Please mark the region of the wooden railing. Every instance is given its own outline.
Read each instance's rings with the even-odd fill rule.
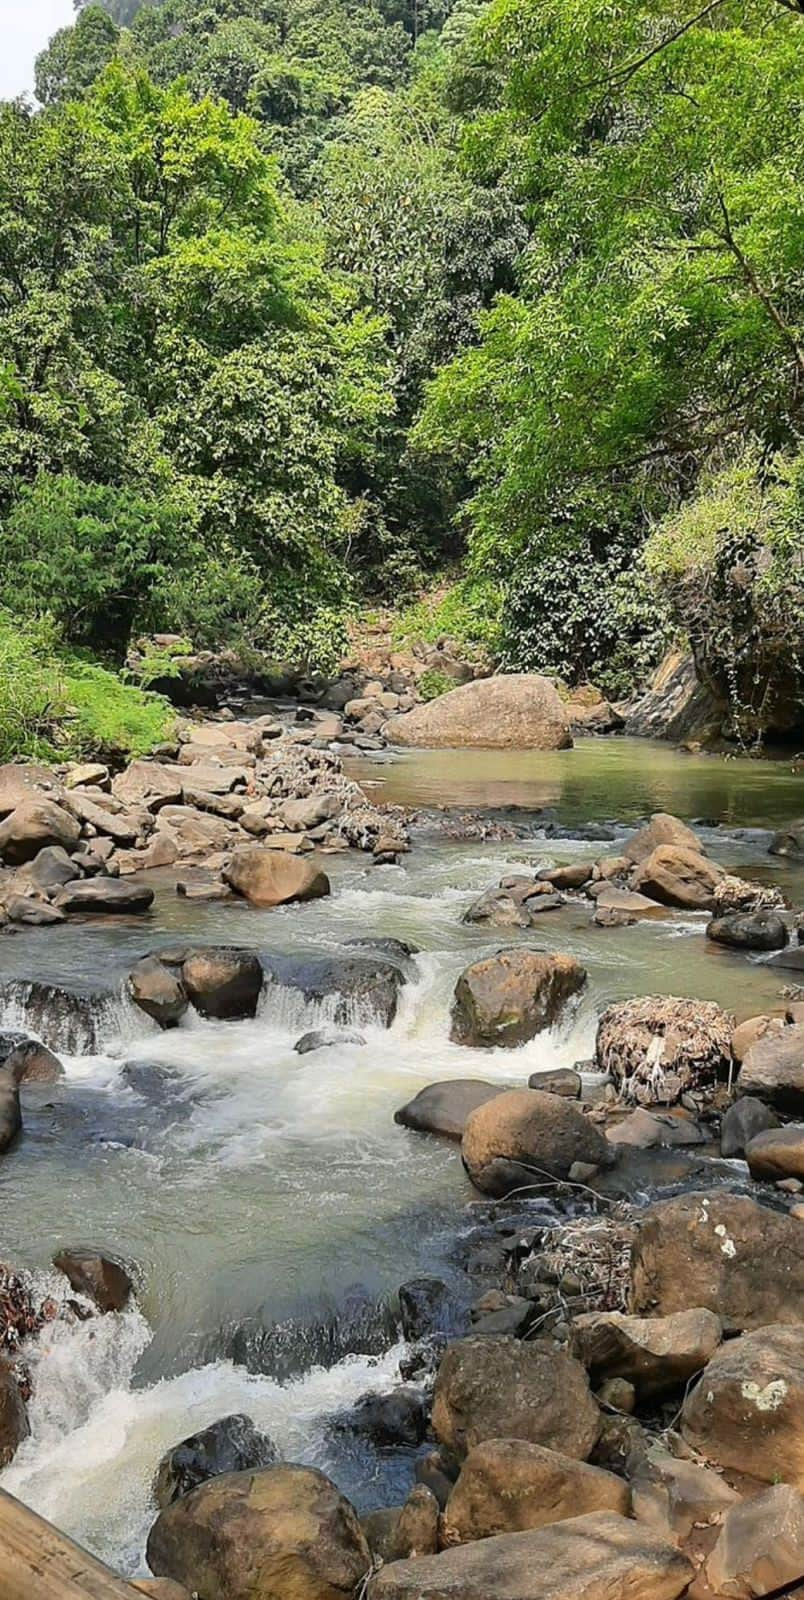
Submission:
[[[0,1600],[144,1600],[141,1593],[7,1492],[0,1490]]]

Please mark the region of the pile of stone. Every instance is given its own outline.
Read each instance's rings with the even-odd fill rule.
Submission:
[[[222,899],[235,892],[265,907],[328,892],[324,871],[299,858],[309,853],[353,847],[372,852],[379,861],[393,861],[408,845],[402,815],[370,806],[362,789],[345,775],[339,756],[328,747],[331,731],[323,718],[287,731],[271,717],[248,723],[225,721],[184,724],[177,744],[160,759],[136,760],[114,777],[103,764],[72,765],[60,770],[33,764],[0,766],[0,908],[9,922],[45,925],[92,913],[138,914],[149,909],[154,892],[139,876],[155,868],[174,868],[180,893]]]

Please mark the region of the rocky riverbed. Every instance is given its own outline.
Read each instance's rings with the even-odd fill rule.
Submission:
[[[575,822],[556,840],[535,815],[510,815],[507,842],[436,842],[412,815],[367,807],[399,848],[358,854],[344,832],[361,809],[338,753],[283,729],[256,749],[254,724],[198,723],[171,758],[143,765],[187,773],[204,764],[197,729],[225,727],[212,764],[243,811],[222,821],[242,831],[252,784],[271,832],[227,835],[220,856],[126,870],[187,804],[127,799],[104,816],[152,819],[130,843],[114,840],[103,865],[55,884],[29,883],[35,867],[88,855],[109,835],[71,799],[82,790],[121,800],[117,776],[52,773],[26,784],[78,826],[32,853],[16,822],[5,884],[63,915],[4,942],[4,1188],[28,1226],[8,1227],[10,1265],[0,1285],[3,1349],[0,1431],[7,1486],[132,1574],[163,1600],[326,1600],[356,1594],[376,1600],[593,1600],[604,1595],[720,1597],[792,1594],[804,1578],[802,1427],[804,1284],[804,994],[802,990],[800,823],[749,836],[657,812],[640,827]],[[231,860],[253,849],[326,878],[329,895],[260,897],[231,882]],[[291,806],[328,792],[339,796],[310,852],[272,847]],[[346,1265],[328,1317],[291,1315],[300,1263],[324,1279],[338,1259]],[[150,892],[140,909],[74,903],[75,884],[104,880]],[[319,772],[338,782],[302,795],[272,790],[271,772]],[[249,1255],[271,1261],[272,1288],[261,1313],[243,1285]],[[175,892],[189,870],[228,889],[196,899]],[[268,1234],[283,1231],[296,1242],[282,1254]],[[267,1210],[269,1173],[281,1179]]]

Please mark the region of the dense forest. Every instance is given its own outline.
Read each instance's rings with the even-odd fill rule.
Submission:
[[[110,0],[85,6],[38,57],[35,108],[23,100],[0,104],[0,750],[34,749],[68,705],[73,748],[99,743],[98,722],[124,723],[131,750],[159,738],[160,706],[116,675],[132,637],[162,631],[213,649],[226,643],[327,670],[340,657],[350,616],[391,604],[417,627],[481,646],[505,667],[550,672],[621,697],[642,683],[673,637],[690,642],[700,676],[730,703],[738,733],[800,727],[804,679],[804,460],[800,431],[804,379],[803,22],[801,0],[688,0],[329,0]]]

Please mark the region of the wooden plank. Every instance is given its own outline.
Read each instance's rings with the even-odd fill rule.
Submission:
[[[141,1593],[7,1492],[0,1489],[0,1600],[144,1600]]]

